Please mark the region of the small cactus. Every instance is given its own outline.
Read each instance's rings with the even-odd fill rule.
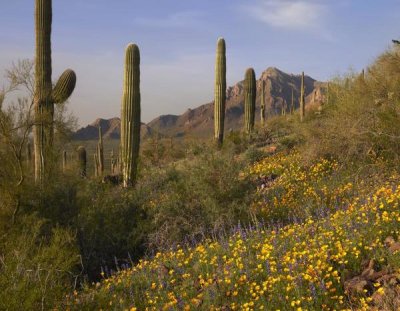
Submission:
[[[300,120],[302,123],[305,116],[305,89],[304,76],[304,72],[302,72],[301,81],[301,86],[300,103]]]
[[[116,172],[116,164],[117,164],[114,154],[114,150],[113,148],[110,154],[110,165],[111,175],[114,175]]]
[[[224,38],[219,38],[217,44],[216,60],[215,69],[215,85],[214,94],[215,98],[214,105],[214,137],[218,145],[221,146],[223,142],[224,130],[225,109],[226,93],[226,47]]]
[[[100,125],[99,124],[98,130],[99,134],[99,138],[96,150],[96,154],[97,160],[96,159],[97,169],[97,175],[95,176],[102,176],[104,172],[104,147],[103,143],[102,130]]]
[[[97,146],[96,148],[96,153],[93,154],[94,171],[94,175],[95,177],[99,177],[99,162],[97,154]]]
[[[126,49],[124,81],[124,86],[121,111],[121,154],[122,164],[123,186],[128,187],[132,186],[136,183],[139,154],[140,139],[141,113],[140,100],[141,102],[140,87],[140,54],[138,46],[133,44],[129,44]]]
[[[260,118],[261,126],[264,126],[265,122],[265,82],[263,79],[261,82],[261,89],[260,106]]]
[[[245,130],[246,134],[251,135],[254,129],[255,115],[255,110],[256,88],[256,84],[255,73],[253,68],[248,68],[245,73],[244,88],[244,95],[245,117]]]
[[[284,116],[286,115],[286,101],[283,97],[282,102],[282,109],[281,113],[283,117]]]
[[[86,172],[87,158],[86,150],[83,146],[79,146],[77,150],[78,155],[78,159],[79,175],[82,178],[86,178],[87,174]]]
[[[294,96],[294,88],[292,84],[291,89],[291,106],[290,113],[293,114],[295,109]]]

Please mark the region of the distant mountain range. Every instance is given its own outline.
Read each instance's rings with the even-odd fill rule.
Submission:
[[[210,102],[193,109],[189,109],[181,115],[162,115],[149,122],[148,124],[142,124],[141,131],[142,138],[148,137],[155,133],[159,133],[161,136],[176,137],[184,136],[199,137],[203,137],[212,135],[214,126],[213,117],[213,102]],[[256,120],[258,123],[260,110],[260,98],[261,82],[265,80],[265,91],[267,111],[267,115],[281,114],[282,107],[286,106],[288,110],[291,103],[292,88],[293,88],[295,103],[295,108],[299,108],[299,102],[301,83],[301,75],[287,74],[274,67],[270,67],[262,73],[261,77],[257,81],[256,116]],[[227,89],[226,113],[225,122],[225,130],[241,128],[243,124],[244,105],[243,80]],[[74,139],[79,140],[90,140],[98,138],[98,126],[101,126],[104,138],[115,139],[120,139],[120,118],[113,118],[108,120],[102,119],[98,119],[91,124],[78,130],[74,135]],[[309,76],[305,76],[306,107],[320,105],[324,97],[324,89],[326,84],[315,80]]]

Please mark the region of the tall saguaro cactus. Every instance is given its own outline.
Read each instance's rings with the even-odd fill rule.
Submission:
[[[244,95],[245,117],[245,131],[249,136],[253,132],[255,119],[255,111],[256,89],[256,84],[255,73],[253,68],[248,68],[245,73],[244,88]]]
[[[35,0],[35,24],[36,42],[35,55],[35,82],[34,103],[35,115],[34,138],[35,172],[35,178],[36,182],[42,182],[48,170],[48,163],[49,154],[52,150],[54,131],[53,125],[54,109],[54,104],[65,102],[73,92],[76,82],[76,74],[70,69],[66,70],[60,77],[54,88],[52,87],[51,38],[52,10],[52,0]]]
[[[123,186],[128,187],[134,185],[137,177],[137,171],[139,154],[140,140],[141,112],[140,104],[141,100],[140,89],[140,54],[138,46],[134,44],[129,44],[126,49],[125,61],[124,86],[121,109],[121,154],[122,164]]]
[[[304,76],[304,72],[302,72],[301,81],[301,85],[300,102],[300,121],[302,122],[304,118],[305,114],[305,87]]]
[[[260,118],[261,126],[264,126],[265,122],[265,80],[261,80],[261,88],[260,105]]]
[[[217,44],[216,58],[215,71],[215,83],[214,96],[215,100],[214,107],[214,137],[218,145],[221,146],[223,142],[224,130],[225,109],[226,93],[226,47],[224,38],[219,38]]]

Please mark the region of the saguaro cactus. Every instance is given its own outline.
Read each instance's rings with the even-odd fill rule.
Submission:
[[[35,86],[34,101],[35,115],[34,138],[35,172],[35,181],[40,182],[44,180],[45,172],[48,168],[47,161],[48,156],[52,148],[54,132],[53,124],[54,108],[54,103],[61,103],[67,100],[74,90],[76,82],[76,76],[74,72],[68,68],[60,77],[54,88],[52,87],[51,40],[52,6],[52,0],[36,0],[35,5],[35,30],[36,34],[35,69]]]
[[[226,47],[224,38],[219,38],[217,44],[216,58],[215,69],[215,82],[214,97],[215,101],[214,106],[214,137],[218,145],[221,146],[223,142],[224,130],[225,109],[226,93]]]
[[[140,54],[138,46],[134,44],[129,44],[126,49],[124,81],[124,86],[121,109],[121,154],[122,164],[123,186],[128,187],[134,185],[137,177],[137,170],[139,154],[140,138],[141,115],[140,100],[141,102],[140,87]]]
[[[301,81],[301,86],[300,103],[300,121],[302,122],[304,118],[305,114],[305,89],[304,76],[304,72],[302,72]]]
[[[94,175],[95,177],[99,177],[99,163],[97,153],[97,149],[96,147],[96,151],[93,155],[93,159],[94,171]]]
[[[114,150],[113,148],[110,154],[110,167],[111,175],[114,175],[116,172],[116,160],[114,154]]]
[[[97,168],[98,176],[102,176],[104,172],[104,147],[103,143],[102,130],[100,124],[98,129],[99,133],[99,138],[96,152],[97,160]]]
[[[294,88],[292,84],[291,87],[291,104],[290,113],[293,114],[294,112],[295,107],[294,100]]]
[[[86,178],[87,174],[86,174],[87,156],[86,150],[83,146],[79,146],[77,150],[78,156],[78,162],[79,172],[79,176],[83,178]]]
[[[286,101],[283,97],[282,102],[282,109],[281,113],[283,117],[284,116],[286,115],[286,110],[287,106]]]
[[[261,126],[264,126],[265,122],[265,81],[263,80],[261,80],[261,88],[260,105],[260,118]]]
[[[245,117],[245,131],[249,136],[253,131],[254,127],[255,115],[255,110],[256,88],[256,84],[255,73],[253,68],[248,68],[245,73],[244,88],[244,95]]]

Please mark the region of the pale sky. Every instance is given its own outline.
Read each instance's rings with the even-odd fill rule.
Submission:
[[[286,72],[298,74],[302,71],[318,80],[325,80],[350,69],[359,70],[371,63],[375,57],[390,45],[391,39],[400,38],[400,0],[209,0],[53,0],[52,58],[53,62],[53,80],[57,79],[64,69],[73,68],[77,75],[77,85],[69,103],[70,110],[79,118],[80,125],[85,125],[98,117],[107,118],[119,116],[122,91],[124,49],[128,43],[133,42],[139,46],[141,54],[142,121],[147,122],[160,114],[181,114],[186,110],[211,101],[213,97],[214,63],[216,43],[219,36],[225,37],[227,48],[227,77],[229,86],[241,80],[247,67],[253,67],[258,77],[267,67],[274,66]],[[34,0],[0,0],[0,72],[19,59],[34,58]],[[0,86],[4,84],[3,74],[0,74]]]

